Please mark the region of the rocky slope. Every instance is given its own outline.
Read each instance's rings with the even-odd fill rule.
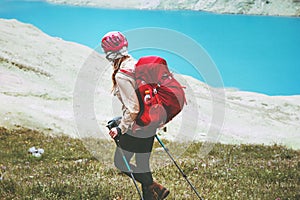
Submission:
[[[110,92],[111,82],[110,78],[111,68],[103,56],[93,49],[74,43],[51,37],[42,32],[32,25],[21,23],[15,20],[6,20],[0,19],[0,85],[0,126],[12,129],[23,127],[40,131],[50,134],[67,134],[73,137],[90,137],[107,138],[106,121],[113,117],[120,114],[119,105]],[[188,103],[181,114],[177,117],[167,126],[168,130],[164,137],[176,140],[198,140],[203,141],[212,140],[227,143],[247,143],[282,144],[293,148],[300,149],[300,96],[269,96],[255,93],[231,90],[214,89],[199,81],[187,76],[176,75],[187,87],[186,92]]]
[[[286,16],[300,16],[300,0],[203,0],[137,0],[129,0],[125,1],[119,0],[92,0],[94,1],[86,0],[46,0],[49,2],[61,4],[68,4],[80,6],[87,6],[109,8],[151,9],[156,9],[177,10],[179,9],[214,12],[219,13],[243,14],[258,15]]]

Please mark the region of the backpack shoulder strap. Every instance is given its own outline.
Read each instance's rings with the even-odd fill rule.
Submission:
[[[123,74],[132,78],[135,78],[135,75],[134,70],[128,69],[120,69],[119,72]]]

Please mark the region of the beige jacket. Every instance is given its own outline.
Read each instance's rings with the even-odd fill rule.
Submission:
[[[129,71],[134,73],[135,65],[136,61],[131,57],[122,62],[119,72],[115,75],[117,85],[114,91],[114,95],[118,97],[122,104],[122,108],[123,114],[121,122],[119,126],[121,130],[122,134],[124,134],[129,130],[131,129],[138,114],[140,109],[139,104],[138,98],[135,91],[136,85],[134,78],[124,73],[120,72],[120,70],[124,70]]]

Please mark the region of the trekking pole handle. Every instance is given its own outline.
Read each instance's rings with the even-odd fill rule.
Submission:
[[[118,116],[120,117],[116,117],[109,121],[108,121],[106,126],[110,131],[112,128],[116,128],[119,129],[118,126],[120,124],[122,117]],[[118,135],[114,138],[114,142],[115,141],[117,146],[119,147],[119,138],[121,133],[120,132],[122,131],[118,130]]]

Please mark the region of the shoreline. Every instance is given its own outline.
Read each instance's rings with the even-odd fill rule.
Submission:
[[[187,11],[204,12],[216,14],[260,16],[285,17],[289,17],[296,18],[300,17],[300,1],[288,0],[281,2],[275,0],[271,1],[260,0],[253,2],[236,1],[230,0],[229,2],[222,0],[211,0],[204,2],[199,1],[196,3],[190,3],[186,1],[182,0],[177,2],[172,2],[166,1],[166,3],[162,2],[159,0],[152,1],[152,4],[146,0],[141,1],[137,0],[131,0],[124,3],[118,0],[113,1],[99,0],[92,1],[84,0],[71,0],[67,1],[63,0],[46,0],[45,2],[56,5],[62,5],[80,7],[87,7],[107,9],[138,10],[161,11]]]

